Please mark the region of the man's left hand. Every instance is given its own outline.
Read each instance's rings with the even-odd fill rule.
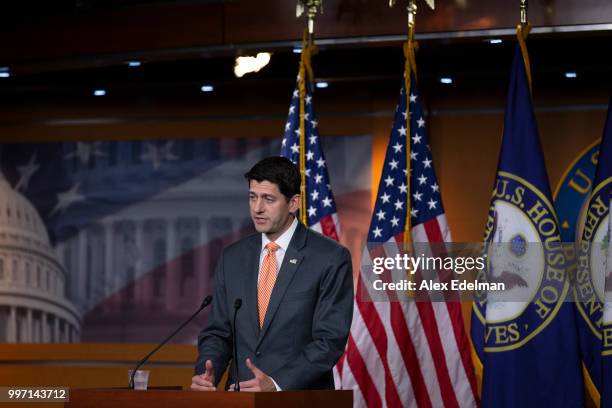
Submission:
[[[250,380],[240,382],[240,390],[246,392],[273,392],[277,390],[271,378],[254,365],[248,357],[245,362],[247,366],[253,374],[254,378]],[[230,391],[234,391],[234,384],[232,384],[229,389]]]

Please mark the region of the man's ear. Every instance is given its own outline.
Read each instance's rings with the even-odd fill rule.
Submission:
[[[289,209],[291,213],[293,213],[299,209],[300,205],[300,197],[302,197],[298,194],[295,194],[289,201]]]

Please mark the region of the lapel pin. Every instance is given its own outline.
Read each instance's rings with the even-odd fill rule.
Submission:
[[[296,258],[292,258],[291,260],[290,258],[290,263],[293,264],[297,264],[297,260]]]

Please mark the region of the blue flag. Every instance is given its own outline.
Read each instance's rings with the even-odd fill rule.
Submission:
[[[612,115],[610,107],[599,153],[599,159],[581,240],[578,256],[575,292],[579,333],[582,359],[588,373],[587,384],[595,401],[601,394],[601,407],[612,408],[612,374],[609,374],[612,369],[612,250],[610,244],[610,222],[609,211],[612,188]]]
[[[506,109],[502,144],[485,233],[485,246],[488,257],[487,267],[477,278],[505,284],[506,290],[500,295],[493,293],[479,293],[474,301],[472,319],[472,338],[476,353],[483,367],[482,407],[583,407],[583,392],[574,309],[572,304],[566,301],[570,287],[565,270],[565,263],[558,224],[552,203],[550,190],[521,49],[517,47],[513,63]]]
[[[607,198],[608,211],[606,216],[608,219],[606,264],[604,285],[605,289],[605,302],[602,333],[602,356],[603,380],[601,408],[612,408],[612,246],[611,242],[612,230],[612,221],[609,210],[612,203],[612,101],[609,106],[605,132],[603,138],[603,144],[600,153],[599,164],[597,176],[597,189],[604,190]]]

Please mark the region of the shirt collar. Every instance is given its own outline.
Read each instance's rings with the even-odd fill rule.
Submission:
[[[293,236],[297,228],[298,224],[297,218],[295,216],[293,221],[289,228],[277,239],[274,242],[284,251],[286,251]],[[266,235],[262,232],[262,252],[270,241]]]

